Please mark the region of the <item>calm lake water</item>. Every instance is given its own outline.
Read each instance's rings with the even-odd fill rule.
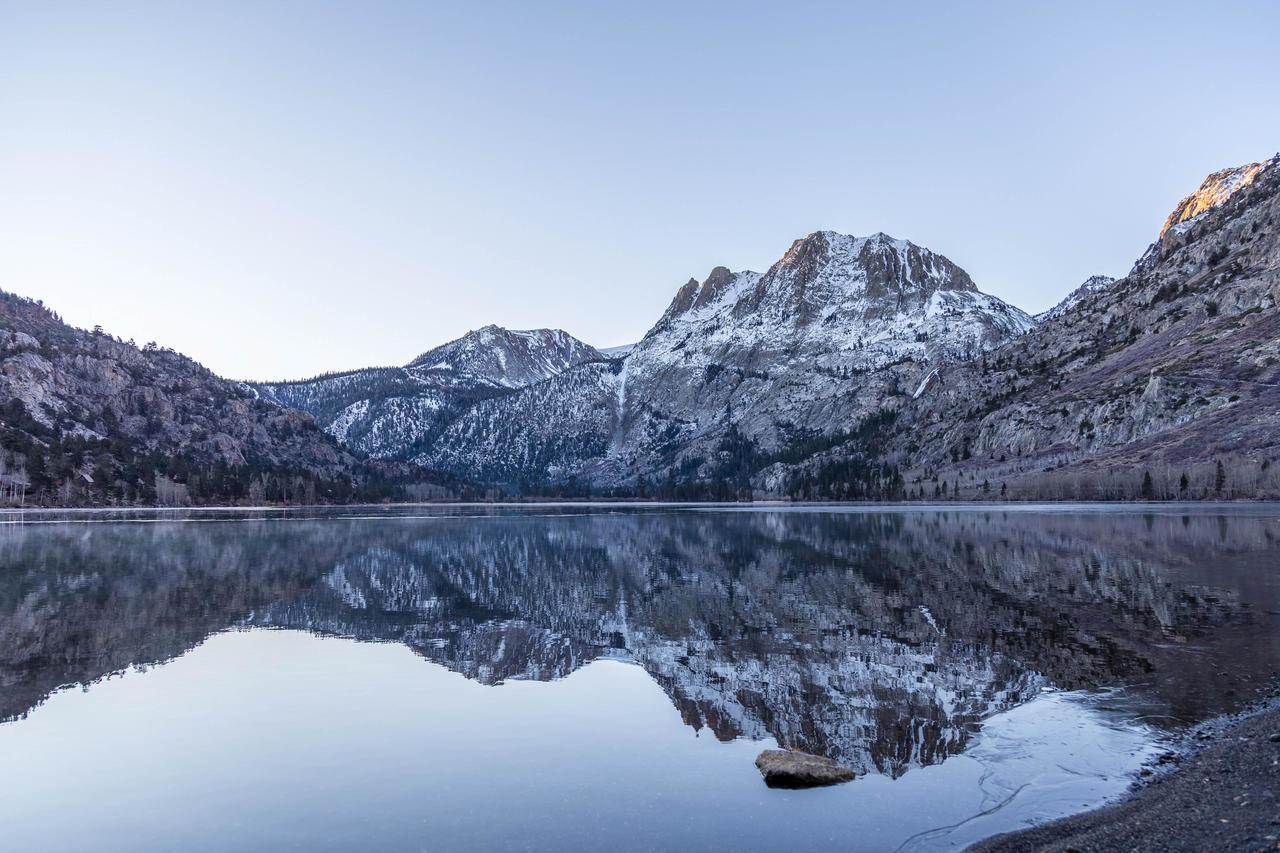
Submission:
[[[989,835],[1085,809],[1120,795],[1180,727],[1250,702],[1280,669],[1280,507],[1250,506],[887,508],[563,505],[271,511],[0,514],[0,847],[16,850],[954,850]],[[833,756],[866,775],[836,789],[768,790],[752,763],[760,749],[781,745]]]

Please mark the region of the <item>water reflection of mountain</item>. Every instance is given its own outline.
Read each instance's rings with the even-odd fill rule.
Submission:
[[[374,521],[319,521],[14,527],[0,531],[0,715],[20,715],[61,684],[86,682],[124,667],[169,659],[230,625],[289,627],[364,639],[403,642],[425,657],[481,682],[557,678],[604,654],[630,656],[669,694],[686,723],[722,738],[774,736],[784,744],[841,757],[857,767],[897,774],[962,750],[980,718],[1029,698],[1045,682],[1071,688],[1137,681],[1174,716],[1193,717],[1222,709],[1273,670],[1280,655],[1266,610],[1276,610],[1267,573],[1277,554],[1277,522],[1261,517],[1006,514],[995,512],[860,514],[738,512],[628,513]]]

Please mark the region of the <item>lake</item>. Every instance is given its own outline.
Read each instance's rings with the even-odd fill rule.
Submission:
[[[0,513],[0,821],[6,850],[954,850],[993,834],[1083,810],[1118,797],[1182,729],[1255,700],[1280,669],[1280,506],[1264,505],[838,507],[563,505]],[[753,763],[759,751],[779,745],[834,757],[860,773],[844,786],[800,791],[767,789]]]

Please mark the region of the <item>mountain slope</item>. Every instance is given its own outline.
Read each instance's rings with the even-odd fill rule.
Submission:
[[[311,413],[326,430],[347,445],[375,457],[406,458],[432,442],[449,422],[474,403],[545,380],[579,364],[605,360],[597,350],[560,330],[513,331],[490,325],[420,355],[404,367],[373,368],[291,382],[255,383],[251,386],[266,399]]]
[[[1128,276],[1051,319],[981,363],[968,363],[943,371],[941,381],[913,407],[893,451],[901,464],[915,466],[922,490],[944,480],[974,495],[982,482],[1007,483],[1014,494],[1047,497],[1249,497],[1280,494],[1272,462],[1280,453],[1280,242],[1280,157],[1214,174],[1170,215],[1158,238]]]
[[[9,502],[149,502],[370,499],[402,493],[390,486],[390,479],[415,479],[424,485],[435,479],[414,469],[370,466],[318,429],[310,416],[258,398],[239,383],[222,379],[182,354],[150,345],[141,349],[96,330],[90,332],[68,326],[41,304],[0,292],[0,495]]]
[[[549,483],[564,482],[579,475],[578,460],[603,458],[609,451],[618,420],[614,405],[621,382],[621,361],[587,363],[512,394],[480,401],[448,425],[431,445],[413,459],[420,464],[456,472],[464,471],[477,480],[516,486],[521,492],[540,492]]]

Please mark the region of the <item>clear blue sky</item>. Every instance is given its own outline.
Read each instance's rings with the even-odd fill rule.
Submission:
[[[1125,274],[1175,202],[1212,170],[1266,157],[1280,149],[1280,3],[738,4],[685,3],[11,3],[0,1],[0,287],[43,299],[72,322],[180,349],[225,375],[246,378],[298,377],[331,369],[404,362],[423,350],[491,321],[516,328],[557,326],[601,347],[635,340],[653,323],[681,282],[718,264],[763,270],[798,236],[823,227],[861,235],[881,230],[939,250],[968,270],[980,287],[1031,311],[1045,308],[1091,273]]]

